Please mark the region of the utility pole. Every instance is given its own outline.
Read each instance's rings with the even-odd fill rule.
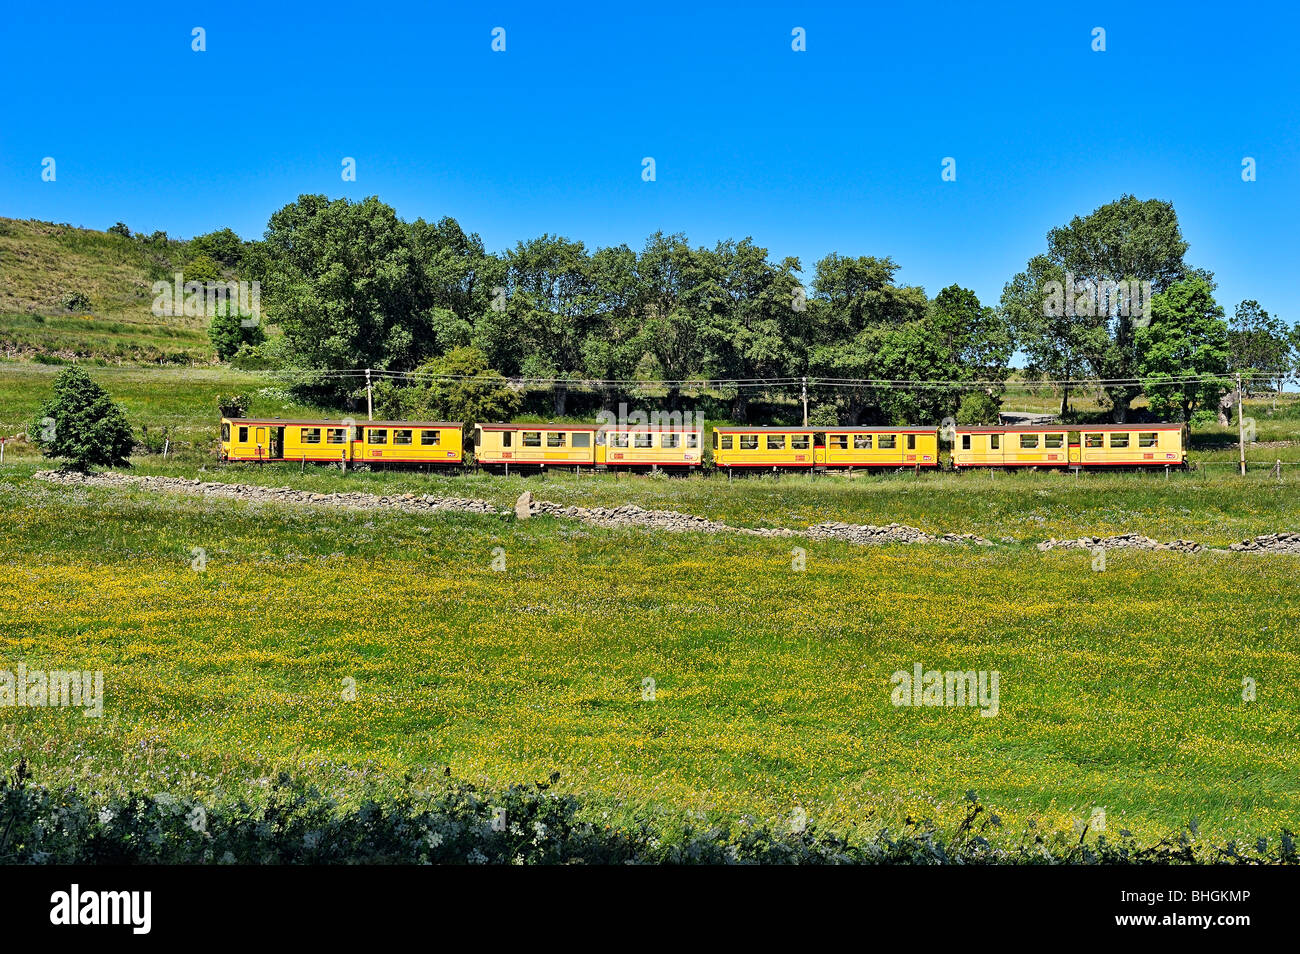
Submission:
[[[1239,430],[1239,470],[1241,477],[1246,475],[1246,463],[1244,441],[1244,414],[1242,398],[1242,379],[1239,371],[1236,376],[1238,420]]]
[[[803,408],[803,426],[808,426],[808,405],[807,382],[807,376],[801,377],[801,393]]]
[[[367,367],[366,372],[367,411],[368,415],[368,420],[373,420],[373,399],[371,379],[371,370]]]

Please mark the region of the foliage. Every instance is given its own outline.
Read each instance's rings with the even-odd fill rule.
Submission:
[[[956,424],[963,425],[995,424],[999,421],[1000,402],[985,391],[974,391],[963,396],[955,417]]]
[[[1296,369],[1296,362],[1300,355],[1300,337],[1277,317],[1271,315],[1254,300],[1245,300],[1237,305],[1227,333],[1228,337],[1229,371],[1234,372],[1263,374],[1272,379],[1273,388],[1280,390],[1284,382]],[[1244,384],[1248,394],[1254,388],[1258,388],[1261,382],[1255,381]]]
[[[125,223],[118,221],[106,231],[111,234],[115,234],[127,238],[131,237],[131,231]]]
[[[257,347],[266,341],[266,336],[261,325],[260,315],[246,319],[241,316],[239,308],[228,302],[223,302],[218,307],[209,324],[208,334],[217,355],[221,360],[230,361],[245,347]]]
[[[420,366],[414,373],[416,383],[406,388],[392,387],[386,380],[377,385],[375,395],[376,407],[381,417],[416,420],[462,421],[467,437],[478,423],[510,420],[519,410],[520,398],[501,375],[488,367],[486,356],[475,347],[454,348],[442,357]]]
[[[73,365],[61,372],[53,384],[53,396],[38,410],[36,419],[28,428],[28,439],[38,446],[45,457],[65,460],[65,466],[84,471],[94,466],[109,466],[127,463],[133,443],[132,431],[124,412],[80,367]]]
[[[192,256],[186,267],[187,279],[194,268],[196,259],[202,258],[214,263],[217,268],[237,269],[240,265],[244,255],[245,244],[234,231],[227,227],[191,239],[188,245],[188,252]],[[207,280],[194,273],[193,280]]]
[[[82,312],[90,310],[91,304],[89,297],[82,292],[78,291],[71,291],[63,294],[60,300],[61,305],[64,310],[71,311]]]
[[[1110,296],[1101,301],[1085,290],[1109,282],[1150,282],[1154,295],[1187,278],[1198,276],[1212,288],[1212,277],[1183,263],[1187,248],[1172,203],[1154,199],[1144,201],[1126,195],[1047,233],[1047,252],[1031,258],[1025,271],[1016,275],[1003,289],[1002,308],[1029,360],[1029,371],[1058,379],[1077,379],[1087,374],[1106,381],[1136,378],[1136,363],[1141,358],[1135,346],[1139,302],[1134,298],[1119,300]],[[1123,420],[1140,389],[1123,383],[1105,386],[1117,419]],[[1047,283],[1060,282],[1066,289],[1054,308],[1050,306]],[[1068,400],[1068,387],[1062,395],[1062,411]]]
[[[239,393],[223,394],[218,397],[216,402],[218,413],[221,417],[234,418],[246,418],[252,405],[251,396],[245,392]]]
[[[1217,407],[1220,396],[1228,390],[1229,338],[1221,307],[1215,302],[1211,288],[1204,279],[1197,277],[1175,283],[1153,298],[1150,324],[1137,330],[1135,343],[1141,356],[1138,366],[1152,411],[1163,418],[1177,412],[1180,420],[1188,421],[1195,410]],[[1177,379],[1190,375],[1204,378],[1197,381],[1181,381]]]
[[[911,820],[899,833],[886,829],[870,839],[855,843],[808,823],[798,831],[743,820],[714,824],[687,822],[671,830],[652,820],[626,825],[596,824],[584,818],[580,799],[548,791],[560,773],[546,781],[492,791],[452,781],[417,788],[409,778],[402,792],[349,807],[285,772],[270,781],[263,801],[210,804],[166,793],[134,791],[99,798],[73,787],[56,791],[32,783],[22,760],[0,784],[0,864],[448,864],[511,865],[586,864],[1105,864],[1160,865],[1202,863],[1291,865],[1300,863],[1293,834],[1284,828],[1274,842],[1262,838],[1251,846],[1204,844],[1198,839],[1195,822],[1174,836],[1143,847],[1126,831],[1116,841],[1102,835],[1089,845],[1086,832],[1076,840],[1027,832],[1019,842],[995,844],[1002,821],[969,792],[963,820],[950,832],[931,823]]]

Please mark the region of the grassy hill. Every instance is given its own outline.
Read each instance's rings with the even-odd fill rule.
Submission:
[[[79,359],[97,358],[110,362],[205,364],[213,359],[213,350],[207,338],[205,317],[155,317],[151,312],[151,283],[168,278],[186,259],[185,243],[160,238],[145,239],[45,222],[0,218],[0,353],[7,357]],[[90,304],[68,307],[67,300],[76,295],[86,296]]]

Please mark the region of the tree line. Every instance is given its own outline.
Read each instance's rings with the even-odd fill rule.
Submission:
[[[195,239],[206,262],[261,282],[264,310],[284,334],[262,341],[260,329],[236,328],[229,319],[214,321],[213,339],[222,357],[295,371],[303,389],[320,399],[336,401],[353,395],[357,383],[322,373],[355,368],[443,373],[468,368],[480,375],[553,379],[551,414],[565,415],[581,382],[663,381],[664,402],[676,409],[684,399],[680,382],[701,379],[814,379],[812,424],[930,423],[950,415],[974,424],[993,415],[1020,353],[1024,380],[1095,381],[1101,409],[1124,421],[1141,394],[1156,416],[1181,420],[1215,412],[1236,371],[1245,372],[1255,388],[1278,388],[1296,373],[1300,334],[1250,300],[1238,305],[1230,321],[1216,300],[1214,273],[1186,262],[1187,246],[1171,203],[1124,196],[1047,233],[1046,248],[1008,282],[996,306],[954,283],[933,295],[897,280],[899,265],[888,257],[828,254],[816,262],[806,288],[798,258],[774,259],[750,237],[694,247],[683,234],[655,232],[638,251],[626,245],[589,249],[582,242],[547,233],[496,254],[452,218],[406,222],[375,196],[356,202],[305,194],[273,214],[261,241],[241,243],[228,229]],[[727,392],[727,413],[736,421],[748,421],[756,390],[740,387]],[[835,379],[944,382],[932,387],[834,386]],[[609,407],[633,391],[628,385],[605,383],[594,400]],[[403,397],[388,386],[383,400],[401,408]],[[1063,413],[1077,387],[1060,387]]]

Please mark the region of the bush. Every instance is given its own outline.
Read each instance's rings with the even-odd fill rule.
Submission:
[[[347,808],[307,784],[283,773],[269,786],[263,803],[201,804],[187,797],[138,791],[93,800],[73,786],[55,791],[31,784],[23,761],[0,786],[0,864],[575,864],[1065,864],[1294,864],[1300,862],[1292,834],[1284,829],[1274,845],[1261,838],[1252,848],[1204,845],[1197,840],[1195,828],[1144,848],[1123,831],[1115,843],[1102,836],[1092,845],[1081,839],[1034,835],[1010,847],[997,847],[986,838],[1002,823],[969,793],[965,819],[955,831],[944,834],[927,823],[911,822],[902,832],[887,831],[858,844],[820,830],[810,821],[802,831],[743,823],[698,824],[688,820],[670,832],[656,822],[617,827],[583,821],[579,799],[547,790],[557,779],[490,792],[446,779],[430,790],[416,790],[408,783],[400,793]]]
[[[1000,407],[1000,402],[985,391],[977,391],[966,394],[961,401],[956,416],[956,424],[963,425],[997,424]]]
[[[246,326],[238,308],[228,304],[214,315],[209,326],[209,337],[219,358],[226,361],[232,360],[245,345],[258,346],[267,340],[260,324],[260,318],[251,319],[254,323]]]
[[[247,416],[251,407],[251,396],[245,393],[218,396],[217,405],[219,413],[222,417],[233,418],[242,418]]]
[[[61,298],[61,306],[68,311],[88,311],[91,307],[91,303],[88,297],[80,291],[64,292]]]
[[[132,232],[124,222],[118,221],[106,231],[111,234],[116,234],[130,239]]]
[[[60,373],[53,385],[53,397],[38,410],[36,419],[28,428],[28,438],[46,457],[63,459],[67,468],[84,471],[96,465],[110,466],[128,463],[128,456],[135,441],[124,411],[79,366],[73,365]]]

